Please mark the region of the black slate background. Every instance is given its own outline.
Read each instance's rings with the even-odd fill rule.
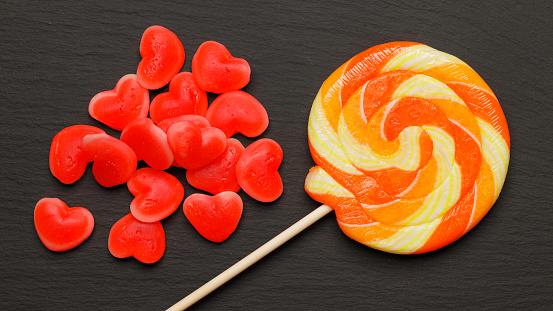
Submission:
[[[322,82],[332,71],[354,55],[374,45],[397,40],[418,41],[460,57],[478,71],[498,96],[511,129],[511,163],[503,191],[493,209],[474,230],[448,247],[429,254],[413,256],[387,254],[356,243],[342,234],[331,214],[195,305],[194,310],[334,310],[455,309],[460,310],[551,309],[553,305],[553,157],[552,112],[553,66],[553,6],[551,1],[192,1],[1,1],[0,6],[0,249],[0,310],[161,310],[167,308],[320,205],[303,193],[303,179],[313,163],[308,150],[306,127],[311,104]],[[276,139],[284,149],[285,159],[280,170],[286,187],[283,196],[274,203],[261,204],[240,191],[245,207],[243,217],[235,233],[223,244],[212,244],[198,235],[179,210],[163,222],[168,247],[163,258],[154,265],[144,265],[133,259],[116,259],[107,252],[107,237],[112,224],[127,213],[132,196],[124,186],[104,189],[95,182],[89,168],[82,180],[66,187],[49,174],[48,155],[51,139],[59,130],[74,124],[97,125],[113,135],[119,135],[88,116],[87,103],[96,93],[113,88],[121,76],[134,72],[140,59],[138,48],[142,32],[152,24],[164,25],[176,33],[183,43],[188,56],[183,70],[189,70],[193,53],[202,42],[213,39],[226,45],[234,56],[246,58],[252,67],[251,83],[244,89],[265,105],[271,121],[268,130],[261,136]],[[70,206],[84,206],[92,212],[97,224],[91,237],[76,249],[63,253],[50,252],[40,243],[33,226],[33,207],[41,197],[59,197]],[[184,183],[187,195],[197,191],[186,184],[184,170],[170,169]],[[238,137],[246,145],[254,140]]]

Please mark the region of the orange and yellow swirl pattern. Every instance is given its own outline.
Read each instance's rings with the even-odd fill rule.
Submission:
[[[498,197],[504,182],[509,162],[510,142],[507,124],[499,103],[492,91],[479,75],[460,59],[422,44],[411,42],[393,42],[371,48],[355,56],[335,71],[323,84],[313,103],[308,128],[310,149],[317,166],[310,170],[304,187],[312,198],[333,207],[340,227],[347,236],[368,246],[388,252],[404,254],[424,253],[440,248],[456,240],[476,225],[489,210]]]

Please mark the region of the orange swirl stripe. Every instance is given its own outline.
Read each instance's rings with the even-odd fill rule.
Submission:
[[[510,140],[506,121],[496,97],[482,78],[460,59],[422,44],[410,42],[393,42],[371,48],[355,56],[335,71],[323,84],[313,103],[308,128],[310,150],[317,165],[309,173],[304,187],[312,198],[333,207],[340,227],[347,236],[370,247],[393,253],[408,254],[429,252],[455,241],[478,223],[496,201],[505,180],[510,156]]]

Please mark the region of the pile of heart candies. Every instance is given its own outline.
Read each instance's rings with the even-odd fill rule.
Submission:
[[[238,132],[247,137],[257,137],[265,131],[269,122],[266,110],[254,97],[240,90],[249,83],[251,68],[246,60],[233,57],[223,44],[212,41],[205,42],[197,50],[192,61],[192,72],[180,72],[185,60],[185,52],[182,44],[175,34],[163,26],[150,26],[143,34],[140,44],[141,61],[135,74],[123,75],[113,90],[101,92],[92,98],[89,105],[89,113],[91,117],[111,128],[122,132],[119,139],[106,134],[101,128],[87,125],[73,125],[62,130],[53,138],[49,158],[50,171],[62,183],[71,184],[80,179],[91,161],[94,178],[101,186],[110,187],[126,183],[129,190],[135,197],[130,204],[130,213],[115,223],[109,232],[108,245],[109,253],[118,258],[133,257],[144,263],[156,263],[165,253],[165,233],[160,221],[177,210],[185,196],[183,185],[176,177],[164,171],[174,166],[185,168],[188,184],[213,195],[193,194],[184,199],[183,210],[186,218],[203,237],[214,242],[224,242],[235,230],[243,212],[243,202],[237,192],[241,189],[253,198],[262,202],[272,202],[282,195],[283,185],[278,170],[283,158],[282,148],[274,141],[266,138],[256,140],[246,148],[232,136]],[[65,251],[76,247],[89,237],[94,227],[94,218],[88,210],[82,207],[70,208],[58,198],[43,198],[37,204],[34,211],[35,228],[42,243],[52,251]],[[149,90],[159,89],[169,83],[169,91],[158,95],[150,102]],[[219,94],[208,107],[207,92]],[[149,166],[137,170],[137,161],[143,161]]]

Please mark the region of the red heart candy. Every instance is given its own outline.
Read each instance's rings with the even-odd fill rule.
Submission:
[[[203,166],[217,158],[226,149],[226,137],[222,131],[213,127],[201,128],[190,122],[178,122],[170,127],[167,133],[168,142],[173,152],[176,162],[182,167],[186,169],[193,169]]]
[[[53,175],[64,184],[72,184],[82,177],[86,170],[87,164],[93,160],[84,151],[82,145],[82,139],[85,135],[92,134],[106,133],[102,130],[93,126],[83,125],[76,125],[65,128],[61,131],[53,138],[50,150],[49,159],[50,170]]]
[[[225,133],[228,138],[239,132],[248,137],[253,137],[258,136],[264,132],[268,126],[269,122],[268,116],[264,107],[251,95],[242,91],[233,91],[218,96],[212,103],[206,113],[206,119],[210,122],[211,126],[219,128]]]
[[[191,115],[183,115],[176,117],[166,119],[157,124],[165,133],[167,133],[170,127],[176,123],[181,122],[189,122],[193,123],[199,127],[201,128],[205,128],[210,126],[209,122],[205,117],[197,115]]]
[[[192,60],[192,73],[197,84],[204,90],[208,92],[219,93],[223,93],[241,89],[249,83],[251,70],[247,61],[243,59],[233,57],[223,44],[212,41],[208,41],[200,45]]]
[[[109,187],[125,183],[127,182],[135,171],[137,166],[137,159],[133,150],[125,143],[117,139],[106,134],[90,134],[83,137],[83,149],[94,161],[92,170],[95,178],[99,184],[105,187]]]
[[[149,264],[157,262],[163,256],[165,249],[165,234],[162,224],[158,221],[150,223],[142,222],[138,220],[130,213],[114,224],[110,231],[108,239],[108,248],[110,252],[114,257],[121,258],[133,257],[139,261]]]
[[[244,150],[243,145],[237,140],[230,137],[227,141],[226,149],[220,156],[206,165],[196,169],[189,169],[186,173],[186,178],[190,185],[198,189],[206,191],[212,194],[217,194],[226,191],[238,192],[240,189],[235,172],[236,164],[240,158]]]
[[[68,250],[76,247],[86,240],[92,233],[94,226],[94,219],[91,213],[86,209],[82,207],[77,207],[69,208],[64,202],[57,198],[42,198],[36,205],[34,212],[34,221],[36,230],[39,237],[42,242],[49,250],[59,252]]]
[[[205,238],[213,242],[221,242],[227,239],[235,230],[241,217],[243,209],[243,204],[239,195],[233,192],[228,191],[217,194],[214,197],[197,193],[191,195],[184,201],[183,206],[184,214],[196,230]]]
[[[137,72],[138,80],[142,86],[151,90],[160,88],[166,85],[180,70],[184,64],[185,56],[185,52],[182,44],[176,35],[165,27],[155,25],[148,28],[144,32],[140,42],[140,52],[142,59],[138,66]]]
[[[193,78],[192,72],[181,72],[172,79],[169,88],[169,92],[160,94],[153,99],[150,108],[150,118],[157,124],[163,120],[182,115],[192,114],[205,116],[208,105],[208,101],[206,93],[197,86]]]
[[[281,147],[274,141],[270,139],[260,139],[247,147],[244,151],[236,166],[236,174],[238,182],[244,191],[253,198],[262,202],[271,202],[277,199],[283,193],[283,184],[278,170],[283,158],[283,153]]]
[[[152,120],[147,118],[140,118],[130,123],[121,133],[120,140],[127,144],[136,154],[138,161],[143,160],[151,167],[160,170],[168,169],[172,164],[175,159],[167,141],[167,135],[163,130],[156,126]]]
[[[113,90],[101,92],[92,98],[89,105],[89,113],[91,117],[120,132],[127,125],[135,119],[147,117],[149,108],[149,91],[143,87],[138,83],[137,76],[133,74],[128,74],[120,79]]]
[[[201,128],[205,128],[210,126],[209,122],[204,117],[197,115],[181,115],[181,116],[170,118],[162,121],[157,125],[166,133],[173,124],[180,122],[190,122],[196,125]],[[172,165],[177,167],[181,167],[175,160]]]
[[[150,168],[143,168],[136,171],[127,183],[128,189],[135,197],[130,206],[130,210],[134,217],[143,222],[153,222],[161,220],[173,213],[177,209],[184,197],[184,188],[178,179],[172,175],[168,173]]]

